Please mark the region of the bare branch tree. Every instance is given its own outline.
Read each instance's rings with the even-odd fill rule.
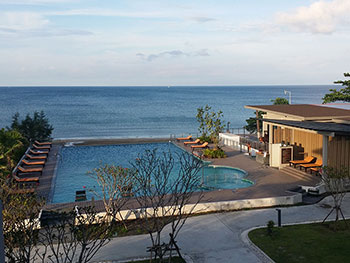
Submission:
[[[347,168],[343,167],[339,169],[334,168],[330,167],[324,167],[323,169],[322,180],[326,187],[330,193],[333,199],[333,207],[323,221],[324,223],[334,210],[336,215],[335,221],[336,223],[339,219],[340,214],[345,222],[345,218],[342,212],[341,206],[348,186],[350,182],[349,171]]]
[[[106,212],[107,218],[108,220],[112,219],[113,221],[117,220],[117,214],[119,214],[119,220],[124,223],[124,219],[120,213],[122,207],[125,207],[125,204],[129,201],[128,197],[133,196],[136,179],[136,174],[134,170],[128,168],[124,168],[120,166],[108,165],[109,164],[103,165],[101,164],[99,168],[97,168],[87,174],[92,178],[95,179],[99,186],[101,191],[94,189],[90,189],[97,197],[103,201]],[[125,228],[127,226],[124,224]]]
[[[175,248],[181,258],[180,251],[175,240],[181,228],[190,214],[192,213],[194,208],[201,198],[201,193],[194,194],[194,191],[199,190],[200,181],[200,176],[199,171],[202,166],[202,162],[186,152],[177,156],[176,161],[173,157],[171,153],[158,153],[156,149],[152,151],[147,150],[137,158],[132,167],[137,171],[138,190],[136,195],[136,199],[140,207],[140,215],[144,220],[142,227],[149,233],[152,245],[149,249],[151,253],[151,259],[163,259],[166,252],[171,251]],[[165,243],[161,241],[161,234],[165,226],[171,222],[171,227],[170,240]],[[191,210],[186,207],[190,202],[192,206]],[[174,165],[175,161],[179,164],[179,168]]]

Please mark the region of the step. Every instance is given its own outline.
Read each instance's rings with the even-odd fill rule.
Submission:
[[[280,170],[280,171],[288,175],[298,179],[300,180],[309,181],[313,181],[314,179],[314,175],[309,174],[294,168],[290,167],[286,167]]]

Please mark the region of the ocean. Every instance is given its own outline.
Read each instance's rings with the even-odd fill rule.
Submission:
[[[243,105],[271,104],[271,100],[277,97],[289,98],[284,94],[284,90],[292,91],[292,104],[322,104],[322,97],[335,85],[314,85],[300,86],[201,86],[143,87],[59,87],[55,86],[47,87],[0,87],[0,128],[10,126],[12,117],[18,111],[23,119],[27,113],[43,110],[54,128],[53,137],[57,139],[78,138],[132,138],[155,137],[168,137],[172,134],[179,136],[191,133],[196,134],[198,125],[196,119],[197,108],[208,104],[215,110],[223,110],[225,122],[230,122],[230,128],[237,128],[246,125],[245,120],[255,114],[252,110],[245,109]]]

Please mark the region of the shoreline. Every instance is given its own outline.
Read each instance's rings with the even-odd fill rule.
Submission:
[[[169,138],[94,138],[90,138],[84,139],[85,138],[60,139],[54,139],[52,143],[57,144],[63,145],[69,143],[70,143],[75,146],[91,146],[106,145],[127,144],[136,144],[147,143],[164,142],[174,141],[174,138],[167,137]]]

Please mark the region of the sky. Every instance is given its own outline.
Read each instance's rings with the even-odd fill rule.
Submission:
[[[350,72],[350,0],[194,0],[125,0],[0,0],[0,86],[39,85],[110,85],[114,86],[129,85],[284,85],[293,84],[330,84],[334,81],[343,78],[343,72]]]

